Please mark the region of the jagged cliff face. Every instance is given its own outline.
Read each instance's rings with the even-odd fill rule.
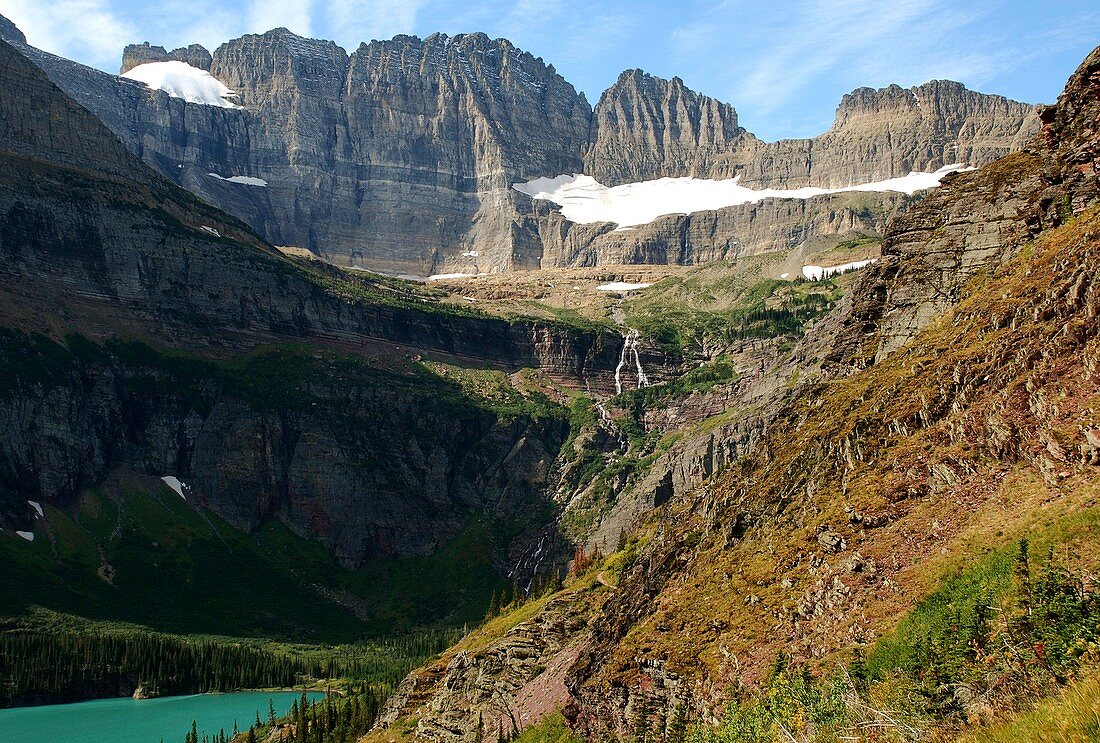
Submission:
[[[585,173],[608,186],[672,176],[692,176],[706,178],[732,177],[747,161],[762,143],[739,125],[736,112],[732,106],[687,89],[679,78],[663,80],[636,69],[622,73],[616,83],[603,94],[594,111],[592,144],[585,156]]]
[[[180,61],[197,68],[209,71],[212,61],[212,56],[206,48],[199,44],[192,44],[186,47],[177,48],[169,52],[163,47],[150,45],[148,41],[143,43],[128,45],[124,48],[120,74],[124,74],[138,65],[154,62],[173,61]]]
[[[1038,116],[1034,106],[971,91],[958,83],[938,80],[908,89],[894,85],[881,89],[861,88],[843,96],[831,129],[815,138],[764,143],[739,126],[733,107],[686,89],[678,78],[668,82],[636,70],[625,73],[601,98],[594,112],[594,142],[585,157],[586,172],[607,185],[669,177],[732,178],[740,175],[745,185],[792,188],[807,186],[834,188],[898,177],[912,171],[931,171],[956,162],[980,166],[1019,148],[1038,130]]]
[[[979,166],[1018,147],[1038,125],[1032,107],[938,80],[915,88],[860,89],[845,97],[832,130],[816,138],[764,144],[739,126],[733,107],[687,89],[679,79],[663,80],[635,70],[624,73],[594,109],[548,65],[502,40],[491,40],[482,34],[398,38],[363,45],[349,55],[333,43],[302,38],[282,29],[229,41],[209,56],[197,45],[169,52],[146,44],[126,47],[122,69],[147,61],[181,60],[207,70],[239,94],[240,110],[190,104],[29,48],[10,23],[1,33],[44,69],[56,84],[99,116],[130,149],[167,177],[247,222],[271,243],[309,248],[336,263],[402,274],[471,273],[555,266],[642,262],[692,263],[780,249],[812,237],[882,230],[882,215],[834,214],[799,205],[736,209],[663,219],[631,234],[608,236],[611,226],[569,224],[556,212],[510,189],[512,183],[583,171],[611,184],[671,176],[740,177],[745,185],[783,187],[852,185],[961,161]],[[220,181],[209,174],[263,178],[268,187]]]
[[[812,139],[782,141],[766,145],[744,170],[743,181],[794,188],[805,185],[836,187],[894,177],[913,171],[930,171],[955,162],[981,166],[1021,147],[1038,129],[1038,116],[1034,106],[972,91],[953,81],[934,81],[908,89],[894,85],[881,89],[860,88],[842,98],[832,129]]]

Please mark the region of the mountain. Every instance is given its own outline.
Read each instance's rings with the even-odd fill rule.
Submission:
[[[322,577],[312,582],[301,572],[295,589],[344,611],[358,600],[398,601],[392,617],[363,614],[374,628],[478,618],[511,564],[508,557],[551,527],[557,458],[570,429],[568,409],[540,392],[517,392],[507,374],[543,374],[567,388],[610,388],[623,339],[605,326],[496,318],[407,284],[346,274],[318,261],[296,262],[263,241],[245,225],[171,183],[131,154],[97,118],[67,97],[11,45],[0,41],[0,291],[3,392],[0,396],[0,521],[15,570],[3,610],[16,611],[38,601],[100,617],[154,622],[152,592],[175,569],[195,569],[183,550],[165,552],[157,578],[141,579],[151,565],[118,543],[124,510],[138,533],[158,533],[155,502],[169,493],[164,476],[182,481],[200,528],[193,538],[216,549],[279,526],[300,542],[320,543],[328,557],[311,559]],[[438,596],[454,584],[411,584],[408,594],[384,592],[385,575],[401,575],[410,563],[434,570],[464,549],[469,594]],[[358,598],[341,599],[345,572],[366,566],[381,578],[358,586]],[[26,562],[18,532],[36,532],[37,561]],[[119,530],[84,517],[119,508]],[[677,362],[641,351],[652,372]],[[277,620],[268,626],[286,635],[295,631]],[[284,555],[270,569],[288,575]]]
[[[678,79],[665,81],[638,70],[626,71],[593,108],[552,67],[502,40],[479,34],[397,38],[363,44],[349,55],[333,43],[299,37],[283,29],[233,40],[215,50],[208,65],[203,50],[193,47],[167,52],[155,46],[131,45],[124,53],[123,70],[146,61],[191,60],[237,93],[238,110],[198,106],[35,50],[7,23],[6,38],[44,70],[58,86],[101,118],[129,148],[166,177],[243,220],[272,244],[307,248],[339,265],[365,267],[394,274],[485,273],[521,269],[630,263],[693,264],[798,247],[814,241],[880,234],[888,217],[908,200],[896,193],[881,193],[873,207],[845,202],[812,208],[798,201],[776,200],[659,219],[639,230],[617,233],[614,224],[584,225],[565,220],[550,204],[515,192],[513,184],[583,172],[609,185],[665,177],[731,178],[754,187],[846,186],[882,180],[958,162],[979,166],[1020,146],[1037,126],[1032,106],[969,91],[956,83],[936,81],[914,88],[859,89],[843,99],[833,128],[818,138],[765,143],[740,127],[733,107],[691,91]]]
[[[594,110],[544,63],[484,35],[394,39],[345,50],[278,30],[232,41],[204,59],[199,49],[128,48],[124,65],[160,63],[215,92],[199,104],[39,52],[1,21],[0,64],[0,550],[6,581],[0,600],[0,659],[16,670],[3,698],[22,702],[124,692],[149,680],[111,672],[129,649],[180,693],[240,687],[242,678],[316,679],[349,694],[334,705],[255,726],[236,739],[355,738],[379,721],[364,740],[478,741],[525,731],[526,739],[647,740],[773,740],[843,739],[878,730],[901,739],[946,739],[1035,708],[1074,734],[1093,726],[1100,600],[1097,596],[1100,324],[1100,48],[1086,59],[1054,106],[1035,109],[944,83],[852,93],[827,135],[799,142],[762,143],[738,128],[734,109],[638,71],[626,73]],[[636,221],[637,206],[608,195],[592,220],[557,193],[610,194],[571,166],[604,168],[603,179],[684,176],[692,198],[727,197],[745,186],[697,183],[723,169],[757,185],[824,184],[830,192],[712,203],[709,210]],[[460,268],[459,258],[543,269],[424,284],[336,267],[269,235],[317,237],[322,229],[350,240],[378,230],[393,271]],[[196,683],[195,668],[266,637],[290,641],[256,653],[256,673]],[[403,634],[401,663],[390,664],[359,639]],[[936,169],[885,192],[867,183],[915,168]],[[957,149],[983,164],[975,169],[939,169]],[[424,657],[429,659],[395,688],[387,684]]]
[[[640,418],[647,426],[722,402],[696,426],[680,424],[675,440],[615,497],[633,537],[585,544],[613,553],[579,569],[563,589],[492,621],[404,681],[370,740],[476,741],[478,728],[528,728],[534,740],[565,724],[586,741],[649,736],[679,740],[694,720],[697,740],[820,740],[881,728],[901,739],[979,734],[995,719],[1001,734],[1041,741],[1054,724],[1072,739],[1087,739],[1096,688],[1074,682],[1096,667],[1069,649],[1091,635],[1100,617],[1091,591],[1071,587],[1098,564],[1095,529],[1100,419],[1096,419],[1100,256],[1100,47],[1073,74],[1057,104],[1038,111],[1042,129],[1021,150],[951,179],[889,223],[880,260],[862,273],[842,302],[808,329],[798,345],[759,376],[666,396]]]

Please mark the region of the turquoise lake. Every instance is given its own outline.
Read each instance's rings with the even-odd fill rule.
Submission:
[[[222,729],[231,734],[235,720],[243,732],[254,722],[257,714],[265,721],[268,714],[268,701],[272,700],[279,715],[287,713],[296,699],[300,699],[302,692],[241,692],[237,693],[196,695],[144,700],[126,698],[0,710],[0,739],[5,743],[161,743],[182,743],[193,719],[197,721],[200,741],[204,732],[215,736]],[[322,693],[309,693],[310,701],[324,698]]]

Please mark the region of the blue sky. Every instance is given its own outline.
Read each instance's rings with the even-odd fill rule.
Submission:
[[[638,67],[661,77],[680,76],[689,87],[734,104],[744,126],[765,139],[816,135],[829,127],[839,96],[858,86],[915,85],[937,77],[959,80],[971,88],[1031,102],[1053,102],[1069,74],[1100,40],[1100,4],[1093,0],[780,0],[765,2],[741,0],[611,0],[592,2],[567,0],[161,0],[0,0],[0,13],[17,22],[34,45],[115,73],[124,44],[144,40],[170,48],[197,41],[212,50],[230,38],[283,25],[303,35],[333,39],[351,52],[362,41],[402,34],[482,32],[511,39],[516,45],[550,62],[594,103],[623,69]]]

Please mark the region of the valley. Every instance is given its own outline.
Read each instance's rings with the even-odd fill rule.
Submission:
[[[249,718],[203,728],[216,743],[578,741],[622,742],[1028,740],[1087,740],[1094,732],[1100,627],[1097,467],[1100,463],[1100,49],[1083,61],[1055,105],[1034,107],[944,81],[854,91],[842,98],[831,129],[812,139],[765,142],[741,127],[733,107],[637,69],[625,71],[594,107],[544,60],[484,34],[393,37],[352,50],[280,29],[233,39],[216,49],[127,45],[119,77],[40,51],[0,16],[0,707],[0,720],[36,720],[32,707],[76,702],[137,710],[148,696],[168,705],[241,705]],[[165,740],[184,738],[194,711],[161,723]],[[252,718],[251,708],[279,690],[279,708]]]

